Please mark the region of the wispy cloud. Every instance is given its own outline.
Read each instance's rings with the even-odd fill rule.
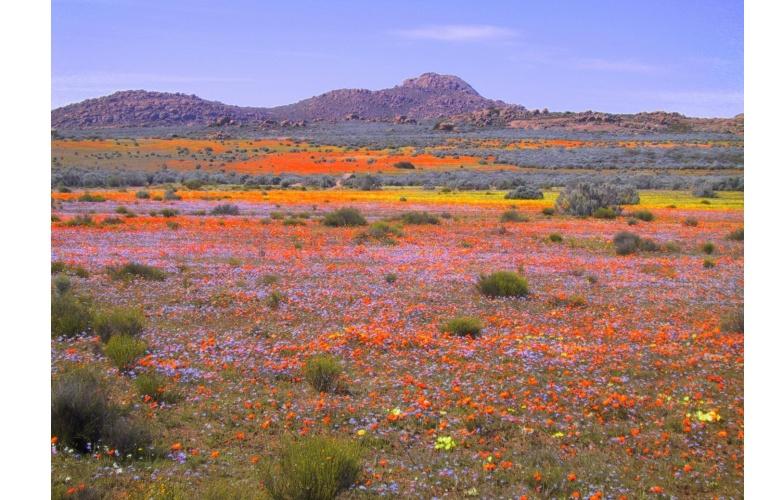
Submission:
[[[573,66],[580,69],[613,72],[636,73],[652,73],[658,71],[660,68],[654,65],[630,60],[612,60],[597,58],[589,59],[574,59]]]
[[[416,28],[399,30],[394,31],[395,34],[403,38],[453,42],[476,41],[496,40],[508,38],[516,36],[517,32],[507,28],[490,25],[431,25]]]

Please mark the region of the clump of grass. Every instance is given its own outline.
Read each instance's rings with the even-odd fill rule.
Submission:
[[[71,281],[67,275],[59,274],[54,277],[53,282],[53,286],[55,290],[56,290],[58,294],[63,294],[67,292],[71,289],[72,283],[71,285]]]
[[[261,278],[262,283],[266,285],[271,285],[277,283],[279,280],[279,276],[274,274],[263,274]]]
[[[462,337],[467,336],[473,338],[477,338],[481,333],[483,326],[481,321],[474,317],[462,316],[451,319],[441,326],[441,331],[449,333],[453,335]]]
[[[144,325],[144,314],[139,310],[135,308],[125,307],[117,307],[96,312],[94,317],[93,326],[95,333],[100,337],[103,342],[108,342],[113,335],[118,335],[137,336],[142,332]]]
[[[405,224],[418,225],[436,225],[440,223],[440,221],[438,217],[427,212],[423,211],[409,211],[411,212],[406,212],[400,215],[399,219]]]
[[[121,205],[115,208],[115,213],[123,215],[127,215],[131,213],[128,209],[127,207]]]
[[[376,221],[370,225],[367,229],[361,231],[355,236],[355,240],[361,243],[370,240],[375,240],[385,244],[394,245],[396,242],[395,238],[403,235],[402,230],[383,221]]]
[[[65,263],[60,261],[53,261],[51,264],[51,274],[60,273],[65,273],[69,274],[74,275],[81,278],[86,278],[89,276],[89,272],[83,267],[78,265],[70,264]]]
[[[103,219],[102,224],[107,225],[115,225],[124,224],[125,222],[122,218],[111,216],[110,216]]]
[[[546,207],[541,210],[542,214],[546,216],[551,216],[555,214],[555,209],[552,207]]]
[[[391,284],[395,283],[395,282],[397,279],[397,275],[394,273],[389,273],[385,274],[385,279],[386,283]]]
[[[340,378],[343,371],[342,367],[336,358],[328,354],[320,354],[308,358],[304,367],[304,374],[307,380],[312,387],[319,392],[333,393],[340,389]]]
[[[136,198],[139,199],[148,199],[150,198],[150,194],[148,191],[144,190],[140,190],[135,193]]]
[[[743,306],[726,314],[721,317],[720,326],[720,331],[728,333],[744,333],[744,313]]]
[[[87,192],[78,198],[78,201],[83,202],[105,202],[106,200],[103,196],[99,195],[93,195],[88,192]]]
[[[712,259],[706,258],[703,262],[703,267],[706,269],[710,269],[715,267],[715,263]]]
[[[703,252],[708,255],[710,255],[714,253],[715,249],[715,245],[711,242],[705,242],[701,247],[702,252]]]
[[[627,255],[632,254],[640,250],[645,251],[658,251],[659,247],[653,240],[641,238],[637,235],[633,233],[623,231],[615,234],[613,241],[615,250],[618,255]]]
[[[524,215],[513,209],[512,210],[508,210],[502,213],[501,218],[501,222],[526,222],[530,219]]]
[[[698,221],[696,218],[692,217],[686,217],[688,218],[684,219],[683,223],[685,226],[694,227],[698,226]]]
[[[174,201],[181,200],[180,196],[176,194],[176,189],[174,188],[169,188],[164,192],[163,199],[167,201]]]
[[[179,394],[168,389],[168,379],[154,371],[149,371],[138,375],[134,381],[134,384],[138,393],[141,397],[148,396],[152,399],[159,402],[173,402],[179,399]]]
[[[484,295],[492,298],[503,297],[518,297],[525,296],[529,293],[527,280],[515,272],[505,271],[501,271],[486,275],[481,275],[478,280],[477,285],[480,292]]]
[[[94,372],[85,368],[77,368],[63,374],[53,381],[51,396],[51,433],[58,438],[59,442],[81,453],[92,451],[101,438],[105,424],[112,418],[112,413],[104,387]]]
[[[634,217],[630,217],[627,221],[627,224],[631,226],[637,225],[638,224],[638,220],[635,218]]]
[[[551,233],[548,237],[549,240],[554,243],[559,243],[563,241],[563,236],[559,233]]]
[[[294,442],[285,442],[276,460],[262,469],[261,475],[264,486],[271,498],[282,500],[296,499],[315,500],[330,500],[354,484],[361,470],[360,459],[361,451],[358,443],[322,436],[313,436]]]
[[[168,218],[176,216],[179,214],[179,211],[174,209],[167,208],[163,208],[160,212],[160,214],[164,217]]]
[[[592,217],[599,219],[615,219],[618,215],[616,211],[612,208],[608,207],[600,207],[592,212]]]
[[[653,213],[647,210],[641,210],[639,211],[635,211],[632,215],[636,218],[646,222],[654,221],[655,217]]]
[[[587,305],[586,299],[581,295],[558,295],[550,298],[548,301],[549,304],[554,307],[583,307]]]
[[[84,215],[77,215],[63,223],[67,226],[72,227],[84,227],[96,225],[92,218],[88,213]]]
[[[366,220],[360,212],[360,211],[355,208],[349,207],[344,207],[328,213],[324,216],[322,224],[331,227],[347,227],[362,226],[367,224]]]
[[[170,221],[166,222],[166,225],[170,230],[175,231],[179,229],[180,229],[181,226],[180,223],[173,221]]]
[[[139,278],[154,281],[162,281],[166,279],[166,273],[158,268],[134,262],[130,262],[119,266],[108,266],[106,270],[108,274],[112,279],[119,280],[129,280],[133,278]]]
[[[730,232],[726,237],[726,239],[734,241],[743,241],[744,239],[744,229],[743,227]]]
[[[148,426],[143,421],[124,415],[119,414],[114,418],[110,420],[103,430],[103,440],[112,448],[119,450],[122,456],[151,456],[151,451],[149,448],[152,442],[152,436]]]
[[[90,306],[85,299],[76,296],[70,291],[66,289],[65,293],[54,294],[51,299],[51,332],[52,336],[57,336],[72,337],[78,335],[87,331],[91,328],[93,317]]]
[[[218,205],[214,207],[211,211],[211,215],[222,216],[239,215],[240,211],[238,205],[228,204],[221,204],[223,205]]]
[[[121,370],[125,370],[133,365],[134,362],[141,356],[146,353],[147,347],[146,343],[139,339],[126,335],[113,335],[104,348],[105,355]]]
[[[278,291],[275,290],[270,293],[266,300],[267,304],[270,309],[274,310],[278,309],[280,305],[284,299],[283,295]]]

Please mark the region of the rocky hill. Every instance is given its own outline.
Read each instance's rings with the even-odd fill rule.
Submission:
[[[546,110],[529,110],[522,106],[485,98],[459,77],[426,72],[418,77],[405,80],[401,85],[382,90],[350,89],[335,90],[288,105],[271,108],[241,107],[202,99],[194,95],[136,90],[124,91],[54,109],[51,116],[54,130],[177,126],[182,127],[226,127],[237,126],[274,127],[302,127],[311,122],[336,122],[348,120],[379,121],[398,123],[437,122],[436,128],[448,131],[471,127],[503,127],[536,129],[557,127],[574,130],[601,131],[635,130],[640,131],[696,131],[743,133],[743,115],[727,119],[705,119],[689,118],[679,114],[661,112],[626,115],[593,112],[569,113],[551,113]]]

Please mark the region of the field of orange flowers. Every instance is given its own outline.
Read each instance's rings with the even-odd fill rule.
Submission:
[[[179,200],[139,199],[130,191],[92,191],[106,201],[79,202],[82,192],[53,195],[52,260],[87,271],[70,276],[72,289],[100,306],[136,306],[144,312],[146,353],[122,372],[112,365],[95,335],[51,339],[53,377],[75,364],[95,368],[109,383],[111,398],[150,424],[158,454],[153,460],[122,460],[108,450],[82,456],[52,438],[52,490],[67,497],[92,489],[112,498],[194,498],[221,480],[251,498],[265,495],[257,472],[286,440],[321,433],[360,443],[363,471],[344,497],[665,498],[737,498],[743,494],[743,334],[721,328],[721,320],[743,303],[743,243],[726,237],[743,226],[743,193],[723,193],[709,205],[680,192],[641,192],[641,203],[624,211],[649,209],[656,218],[628,225],[629,216],[606,220],[543,215],[556,193],[534,201],[509,201],[500,193],[429,193],[416,190],[352,191],[178,191]],[[402,233],[386,243],[358,237],[365,228],[327,227],[319,222],[323,214],[343,206],[356,206],[369,221],[390,220]],[[328,352],[341,361],[346,392],[320,394],[307,383],[301,369],[307,357]],[[528,279],[528,297],[491,299],[477,292],[477,276],[501,270],[515,271]],[[128,262],[151,265],[167,273],[164,281],[110,279],[106,268]],[[660,250],[618,256],[611,243],[615,233],[628,230],[655,241]],[[139,393],[133,379],[149,370],[162,375],[176,398],[167,402]],[[440,331],[442,323],[456,316],[475,316],[483,323],[479,338],[457,337]],[[425,211],[438,217],[439,224],[411,225],[395,219],[405,211]],[[224,202],[238,206],[238,215],[211,215],[210,210]],[[513,205],[526,220],[502,222],[500,216]]]

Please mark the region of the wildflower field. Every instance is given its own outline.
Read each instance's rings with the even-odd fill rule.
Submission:
[[[51,349],[54,404],[61,395],[53,430],[51,487],[54,498],[296,498],[296,484],[328,479],[304,498],[344,497],[453,498],[739,498],[743,490],[743,320],[743,193],[723,191],[703,202],[686,191],[640,191],[640,202],[609,218],[577,217],[550,211],[559,193],[545,190],[543,199],[509,200],[503,191],[463,191],[392,188],[364,191],[343,188],[246,190],[232,185],[193,190],[180,187],[168,197],[161,188],[75,189],[52,193],[52,291],[54,314]],[[74,435],[67,403],[85,395],[94,424],[88,436]],[[484,285],[499,272],[514,273],[514,294],[493,293]],[[636,234],[638,246],[623,254],[621,232]],[[53,145],[57,155],[72,155],[64,141]]]

